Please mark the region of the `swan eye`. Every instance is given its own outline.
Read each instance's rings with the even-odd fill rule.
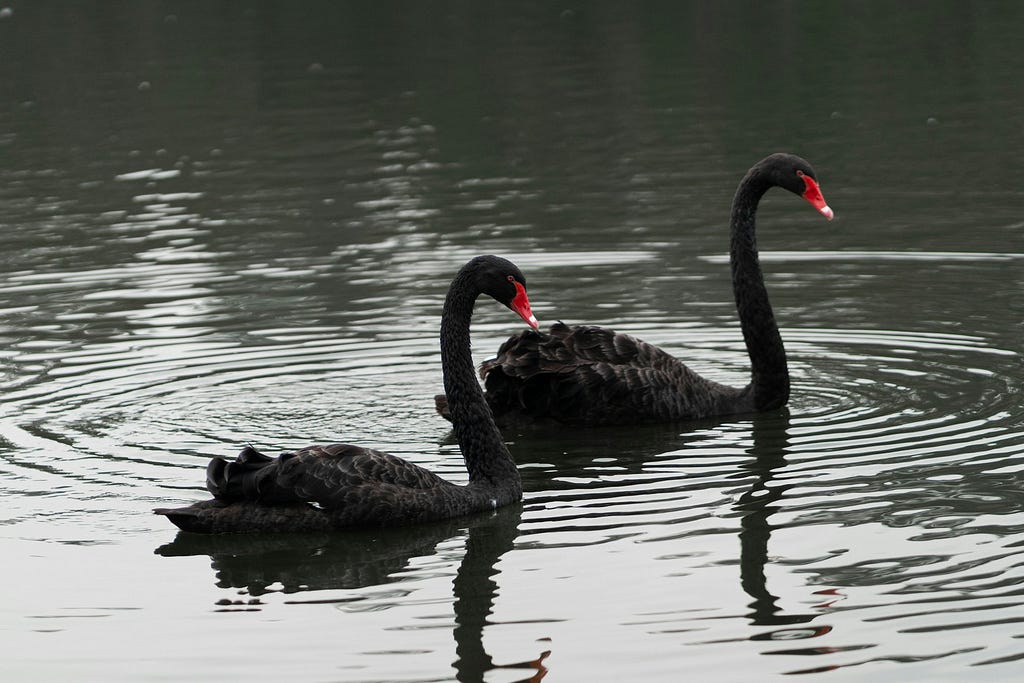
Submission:
[[[797,176],[802,178],[805,175],[803,171],[799,169],[795,172]]]
[[[507,279],[510,282],[515,282],[515,280],[514,276],[508,274]]]

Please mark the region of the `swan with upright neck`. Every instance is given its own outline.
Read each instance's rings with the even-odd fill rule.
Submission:
[[[522,500],[522,486],[519,472],[496,426],[474,372],[470,346],[470,322],[477,297],[484,293],[511,309],[533,328],[538,327],[525,290],[525,278],[514,264],[498,256],[480,256],[469,261],[454,277],[445,300],[440,331],[442,372],[454,429],[470,477],[467,484],[459,485],[446,481],[430,471],[387,453],[346,444],[315,445],[270,458],[247,446],[233,462],[214,457],[207,467],[207,487],[215,498],[182,508],[155,510],[183,530],[202,533],[318,531],[359,526],[391,526],[435,521],[493,509]]]
[[[812,166],[793,154],[779,153],[766,157],[750,168],[739,184],[732,204],[730,261],[734,294],[744,340],[751,360],[751,382],[743,387],[730,387],[699,376],[673,355],[634,337],[602,327],[554,324],[546,334],[528,330],[504,342],[496,357],[481,366],[487,401],[496,417],[502,424],[550,420],[573,424],[623,424],[668,422],[771,410],[783,406],[789,399],[790,383],[785,350],[767,293],[756,247],[755,218],[760,199],[771,187],[781,187],[802,197],[830,221],[834,215],[822,195]],[[445,396],[437,396],[437,410],[446,418],[451,408]]]

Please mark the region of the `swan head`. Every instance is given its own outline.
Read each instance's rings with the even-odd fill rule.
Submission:
[[[525,286],[526,278],[516,265],[506,259],[496,256],[488,255],[474,258],[466,266],[472,273],[480,292],[487,294],[519,315],[532,329],[537,329],[539,324],[531,309]]]
[[[788,190],[802,197],[824,216],[829,220],[833,220],[834,212],[825,201],[812,166],[805,160],[793,154],[779,153],[768,156],[757,165],[761,167],[762,172],[768,175],[772,183]]]

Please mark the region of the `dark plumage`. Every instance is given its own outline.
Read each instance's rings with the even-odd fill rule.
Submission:
[[[270,458],[247,446],[233,462],[214,457],[207,468],[207,487],[215,498],[183,508],[155,510],[184,530],[205,533],[263,531],[317,531],[356,526],[380,526],[428,522],[491,509],[521,500],[522,490],[519,473],[497,429],[474,374],[470,349],[469,325],[476,297],[483,292],[512,309],[532,326],[537,327],[525,291],[525,278],[514,264],[496,256],[480,256],[468,262],[454,278],[446,298],[441,325],[441,350],[445,389],[450,398],[454,430],[469,471],[469,484],[462,486],[448,482],[428,470],[386,453],[347,444],[316,445]]]
[[[759,200],[770,187],[780,186],[801,196],[830,220],[833,214],[821,195],[812,166],[797,156],[779,153],[765,158],[752,167],[739,184],[732,206],[730,263],[737,308],[752,367],[752,381],[745,387],[731,387],[700,377],[677,358],[632,336],[601,327],[554,324],[546,334],[528,330],[505,341],[494,358],[481,366],[488,404],[501,424],[549,419],[576,424],[625,424],[675,421],[775,409],[785,404],[789,396],[789,378],[785,352],[766,291],[758,257],[755,234],[755,216]],[[437,396],[437,410],[448,418],[445,396]]]

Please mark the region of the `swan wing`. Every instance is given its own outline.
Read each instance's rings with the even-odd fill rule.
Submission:
[[[207,486],[217,499],[227,502],[246,500],[266,504],[309,502],[328,510],[341,508],[352,504],[354,498],[361,498],[374,491],[395,492],[399,489],[414,490],[431,490],[447,484],[442,479],[428,470],[395,456],[377,450],[346,444],[313,445],[272,459],[247,446],[233,462],[217,457],[208,466]]]
[[[616,366],[660,369],[669,372],[685,366],[676,358],[657,347],[627,334],[596,326],[569,326],[558,322],[545,334],[529,330],[509,338],[500,348],[495,358],[484,362],[481,367],[481,376],[485,379],[490,372],[498,368],[507,375],[525,379],[544,372],[567,373],[580,367],[600,363]]]

